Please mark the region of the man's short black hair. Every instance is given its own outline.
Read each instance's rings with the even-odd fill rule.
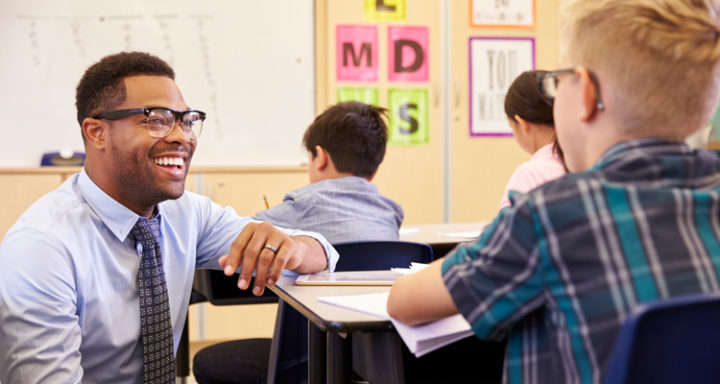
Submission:
[[[314,158],[317,154],[316,149],[318,145],[326,150],[330,156],[337,171],[350,173],[356,176],[369,178],[375,173],[384,156],[388,137],[386,125],[383,116],[387,109],[358,102],[351,101],[337,104],[329,108],[316,118],[306,131],[303,140],[304,145]]]
[[[106,56],[86,70],[76,89],[77,120],[81,126],[85,118],[94,116],[104,111],[109,110],[125,101],[127,95],[123,79],[127,77],[141,75],[149,75],[164,76],[174,80],[175,75],[173,69],[162,59],[144,52],[122,52]]]

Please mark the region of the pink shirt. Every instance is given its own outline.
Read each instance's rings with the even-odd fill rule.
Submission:
[[[501,209],[510,205],[507,193],[511,190],[515,190],[519,192],[527,192],[546,182],[560,177],[566,174],[564,166],[561,160],[553,150],[553,143],[544,146],[537,150],[528,161],[521,164],[517,167],[508,181],[500,206]]]

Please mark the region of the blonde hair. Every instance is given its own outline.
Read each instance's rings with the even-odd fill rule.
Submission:
[[[720,46],[720,5],[717,0],[568,0],[561,9],[561,53],[574,65],[581,65],[598,74],[601,91],[604,84],[611,86],[618,100],[615,104],[623,133],[641,136],[654,136],[672,140],[681,140],[704,126],[708,121],[718,101]]]

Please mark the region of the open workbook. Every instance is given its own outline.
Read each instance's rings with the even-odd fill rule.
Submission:
[[[319,301],[376,316],[390,320],[407,347],[416,357],[420,357],[430,352],[464,338],[473,335],[470,326],[464,318],[459,314],[419,326],[408,326],[390,317],[386,309],[389,292],[342,296],[330,296],[318,297]]]

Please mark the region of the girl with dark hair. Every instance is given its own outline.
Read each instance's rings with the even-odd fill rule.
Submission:
[[[548,181],[564,175],[566,171],[563,161],[562,151],[558,145],[555,134],[552,103],[543,96],[539,88],[538,74],[546,71],[526,71],[517,77],[508,89],[505,100],[505,111],[509,123],[513,130],[514,136],[521,148],[532,155],[530,159],[517,167],[508,181],[500,206],[501,209],[510,205],[509,191],[527,192]]]

